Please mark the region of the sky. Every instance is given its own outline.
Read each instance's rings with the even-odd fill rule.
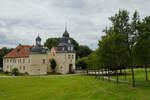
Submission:
[[[73,38],[81,45],[87,45],[93,50],[97,48],[98,40],[100,40],[102,36],[106,34],[101,31],[107,26],[111,26],[111,22],[107,19],[111,16],[112,16],[120,10],[118,9],[123,9],[128,10],[132,15],[135,10],[137,10],[138,11],[141,17],[141,19],[147,16],[150,16],[150,0],[0,0],[0,47],[15,47],[20,43],[26,45],[31,45],[35,44],[35,38],[37,37],[38,33],[42,39],[42,43],[44,43],[45,42],[47,38],[60,37],[61,37],[65,29],[65,24],[67,21],[67,28],[70,35]]]

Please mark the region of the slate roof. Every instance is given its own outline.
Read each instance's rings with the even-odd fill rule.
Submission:
[[[30,49],[30,53],[34,54],[33,53],[39,54],[43,54],[46,53],[46,49],[44,48],[42,47],[44,46],[41,46],[37,45],[39,46],[34,46]]]

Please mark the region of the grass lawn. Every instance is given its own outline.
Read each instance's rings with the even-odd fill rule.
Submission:
[[[139,86],[135,88],[133,88],[128,84],[124,84],[120,83],[118,84],[114,82],[108,82],[107,80],[103,81],[100,79],[96,78],[92,76],[43,76],[39,77],[35,76],[28,76],[26,77],[22,77],[4,78],[0,78],[0,100],[150,100],[150,94],[149,96],[150,90],[150,86]]]
[[[138,86],[138,84],[145,85],[149,85],[150,87],[150,81],[148,82],[145,81],[146,77],[145,79],[145,69],[143,68],[137,68],[139,69],[134,69],[135,79],[135,80],[137,84]],[[124,80],[124,81],[132,82],[132,78],[131,71],[127,70],[126,73],[127,73],[126,80],[125,80],[125,76],[124,75],[120,75],[119,78],[119,80]],[[150,68],[147,68],[148,75],[149,81],[150,79]],[[115,78],[116,80],[116,76],[112,76],[111,78]]]

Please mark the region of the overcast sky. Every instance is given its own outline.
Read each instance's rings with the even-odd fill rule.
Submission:
[[[67,21],[68,31],[69,32],[71,37],[72,37],[76,40],[82,45],[87,45],[91,47],[89,48],[96,49],[98,41],[104,33],[102,33],[102,31],[106,26],[110,26],[111,24],[108,18],[118,12],[119,9],[124,9],[128,10],[132,14],[136,9],[140,14],[141,18],[143,18],[150,15],[150,0],[0,0],[0,47],[5,46],[10,47],[14,47],[18,45],[19,43],[27,45],[31,45],[35,44],[35,39],[38,34],[39,33],[42,39],[42,43],[44,43],[47,38],[56,37],[61,37],[64,31],[65,23]]]

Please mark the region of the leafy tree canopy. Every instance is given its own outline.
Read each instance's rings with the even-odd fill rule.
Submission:
[[[80,45],[78,48],[76,54],[77,52],[78,57],[82,58],[83,57],[87,57],[90,53],[91,55],[92,51],[88,46],[84,45]]]

